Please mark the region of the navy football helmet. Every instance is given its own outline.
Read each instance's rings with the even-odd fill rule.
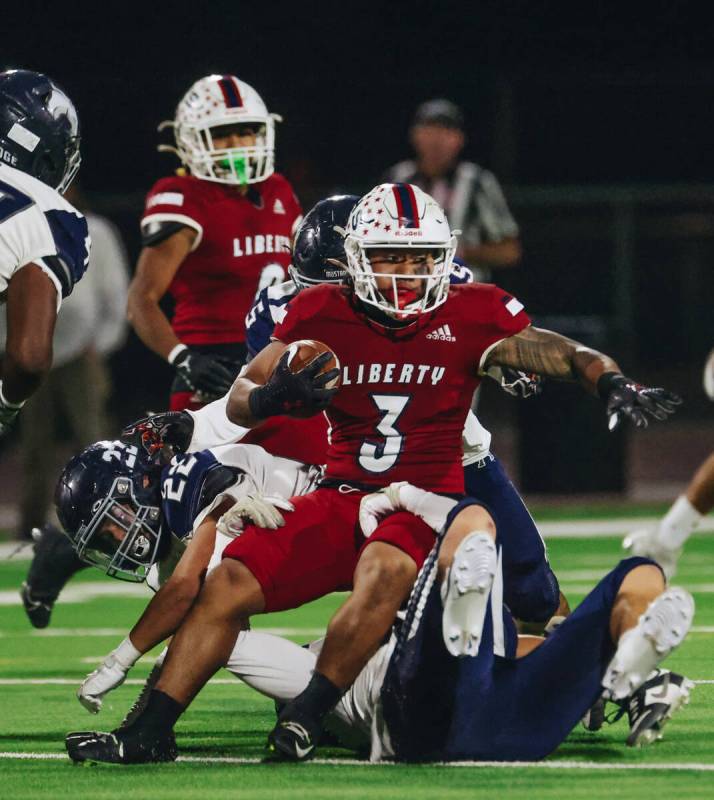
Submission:
[[[80,559],[105,571],[109,576],[136,582],[144,581],[151,566],[158,559],[161,540],[160,471],[147,460],[137,448],[118,441],[101,441],[89,447],[68,462],[59,479],[55,492],[55,505],[60,522],[71,540]]]
[[[78,116],[73,104],[62,89],[44,74],[26,70],[11,70],[0,73],[0,161],[29,174],[62,193],[67,189],[80,166],[80,140]]]
[[[307,214],[297,231],[293,248],[292,264],[289,268],[290,276],[298,288],[305,288],[311,285],[326,283],[343,283],[347,277],[346,258],[344,247],[344,234],[334,228],[345,229],[352,210],[360,198],[354,195],[335,195],[318,202]]]

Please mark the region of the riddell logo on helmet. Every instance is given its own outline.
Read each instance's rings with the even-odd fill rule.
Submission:
[[[423,232],[419,229],[412,229],[400,228],[395,231],[394,235],[398,237],[423,237]]]
[[[0,146],[0,160],[12,166],[16,166],[17,162],[17,157],[13,154]]]

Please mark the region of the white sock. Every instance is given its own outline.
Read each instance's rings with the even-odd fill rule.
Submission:
[[[663,547],[674,549],[681,547],[700,523],[703,515],[692,505],[685,495],[681,495],[670,508],[658,527],[656,537],[657,542]]]

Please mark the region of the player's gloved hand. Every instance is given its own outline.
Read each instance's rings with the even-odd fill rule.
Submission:
[[[149,415],[128,425],[122,430],[121,440],[145,451],[152,460],[168,463],[175,454],[186,452],[193,435],[194,421],[190,413],[183,411],[175,411]]]
[[[516,397],[525,398],[542,393],[544,381],[542,377],[535,373],[529,373],[509,367],[501,366],[492,366],[485,372],[489,377],[498,382],[502,390]]]
[[[714,401],[714,348],[708,356],[704,369],[703,376],[703,384],[704,390],[710,400]]]
[[[639,428],[648,427],[649,416],[661,421],[666,420],[682,402],[679,396],[662,388],[652,388],[644,386],[621,374],[613,372],[606,372],[601,375],[597,383],[597,390],[602,400],[606,403],[608,418],[608,426],[611,431],[615,429],[623,417],[630,419]]]
[[[135,648],[128,637],[117,648],[110,653],[99,668],[90,673],[78,689],[77,696],[81,704],[91,713],[98,713],[102,706],[103,698],[107,693],[121,685],[124,681],[129,670],[141,656],[141,652]]]
[[[252,390],[249,396],[250,413],[258,420],[273,416],[290,414],[297,411],[308,415],[317,413],[327,407],[338,387],[325,388],[328,383],[338,377],[339,371],[336,367],[320,375],[321,370],[334,356],[329,352],[323,352],[298,372],[293,373],[289,367],[290,351],[286,349],[266,384]]]
[[[246,521],[259,527],[274,530],[285,525],[284,518],[278,509],[285,511],[293,511],[294,508],[290,502],[281,498],[256,494],[250,494],[241,498],[219,518],[217,525],[217,532],[232,538],[238,537],[243,531]]]
[[[457,503],[453,499],[420,489],[406,482],[396,482],[377,492],[364,496],[361,501],[359,515],[360,526],[366,538],[372,534],[382,520],[387,516],[398,511],[408,511],[420,518],[438,534],[443,528],[448,514]]]
[[[9,401],[4,394],[2,384],[0,380],[0,436],[5,434],[12,427],[17,416],[24,403],[14,403]]]
[[[169,355],[169,362],[176,370],[179,375],[192,390],[201,392],[205,399],[222,397],[229,391],[239,371],[223,359],[201,353],[191,349],[184,345],[178,345]]]

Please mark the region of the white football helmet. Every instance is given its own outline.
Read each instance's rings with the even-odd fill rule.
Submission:
[[[176,146],[161,145],[158,150],[175,152],[194,176],[200,179],[230,184],[244,185],[265,181],[274,171],[274,121],[282,121],[280,116],[269,113],[259,94],[248,84],[232,75],[210,75],[195,82],[178,104],[174,120],[162,122],[158,130],[173,127]],[[255,124],[257,132],[255,146],[216,149],[213,141],[216,127],[243,124]]]
[[[415,185],[398,183],[385,183],[374,188],[360,200],[353,210],[348,220],[345,239],[347,266],[356,294],[363,303],[377,308],[393,317],[401,319],[431,311],[446,301],[450,283],[449,279],[457,243],[455,233],[451,230],[444,212],[434,199]],[[415,276],[426,282],[423,293],[413,301],[400,307],[396,282],[406,275],[381,273],[379,277],[390,277],[392,281],[391,297],[384,294],[378,289],[376,278],[369,259],[369,250],[376,249],[427,249],[434,252],[434,269],[429,275]]]

